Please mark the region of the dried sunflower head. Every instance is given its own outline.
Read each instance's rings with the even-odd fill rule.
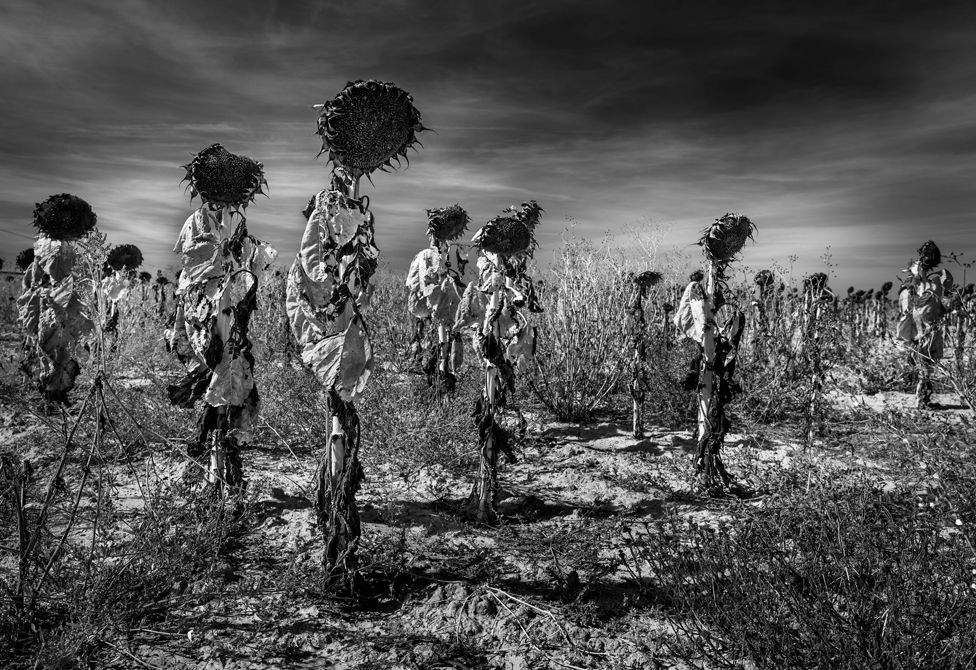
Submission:
[[[522,203],[521,207],[516,210],[515,208],[510,208],[525,225],[532,229],[538,224],[544,211],[535,200]]]
[[[705,231],[699,241],[705,255],[710,261],[722,264],[731,262],[744,245],[748,239],[752,239],[755,226],[748,217],[734,213],[726,213],[723,217],[719,218]]]
[[[513,216],[504,216],[500,215],[492,218],[480,229],[476,232],[471,243],[485,251],[505,256],[509,256],[528,251],[534,243],[534,237],[531,230],[521,221]]]
[[[138,277],[141,283],[145,284],[149,284],[152,280],[152,276],[148,271],[143,271],[139,273]]]
[[[458,239],[466,229],[470,219],[467,213],[458,203],[449,207],[426,210],[428,222],[427,234],[433,236],[437,241],[446,242]]]
[[[192,198],[199,195],[205,204],[216,209],[227,206],[234,207],[243,207],[253,201],[257,194],[262,193],[267,182],[264,176],[262,164],[247,157],[230,153],[218,142],[199,152],[191,162],[183,166],[186,171],[184,181],[188,182]]]
[[[509,207],[502,214],[491,219],[478,231],[472,239],[473,244],[486,251],[508,256],[524,253],[531,253],[537,245],[534,230],[540,219],[542,209],[534,200],[522,204],[520,208]]]
[[[919,263],[922,270],[930,270],[938,267],[941,263],[941,253],[938,247],[934,241],[930,240],[922,244],[918,250],[919,258]]]
[[[15,264],[18,269],[25,272],[33,262],[34,260],[35,253],[33,248],[28,248],[21,251],[16,258]]]
[[[414,107],[412,96],[392,83],[370,80],[348,83],[334,99],[316,107],[320,108],[317,133],[323,139],[320,154],[328,151],[328,159],[334,164],[343,166],[356,177],[368,175],[377,169],[384,169],[393,165],[391,161],[406,157],[406,151],[417,143],[416,134],[426,129],[421,122],[420,112]]]
[[[134,270],[142,264],[143,258],[141,251],[135,245],[129,244],[122,244],[111,249],[107,256],[106,265],[117,271],[126,270]]]
[[[632,276],[632,281],[643,291],[657,284],[662,280],[663,276],[661,273],[652,270],[648,270]]]
[[[689,280],[692,282],[699,282],[703,281],[704,277],[704,273],[699,269],[698,269],[689,274]]]
[[[772,272],[766,268],[756,273],[754,277],[754,283],[761,288],[765,289],[773,284],[774,280],[774,276]]]
[[[97,218],[90,205],[82,199],[72,195],[65,193],[50,196],[43,202],[36,205],[34,211],[34,226],[44,235],[54,240],[70,241],[83,237],[95,227]]]
[[[882,284],[881,289],[882,293],[886,294],[891,290],[893,286],[893,282],[889,281],[887,281]]]

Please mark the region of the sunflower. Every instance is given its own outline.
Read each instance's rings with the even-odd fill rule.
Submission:
[[[520,208],[510,207],[501,214],[491,219],[472,237],[472,243],[485,251],[505,256],[509,256],[532,251],[537,244],[533,228],[538,224],[543,210],[534,200],[522,204]]]
[[[930,270],[938,267],[941,263],[941,253],[938,247],[934,241],[930,240],[922,244],[918,251],[920,264],[923,270]]]
[[[34,220],[33,224],[42,234],[54,240],[70,241],[83,237],[95,227],[97,218],[90,205],[79,197],[65,193],[50,196],[43,202],[36,205],[34,211]]]
[[[767,288],[773,284],[774,280],[774,276],[772,272],[766,268],[756,273],[754,277],[754,283],[758,286],[763,289]]]
[[[214,208],[220,208],[225,206],[242,207],[253,201],[257,194],[262,193],[267,182],[264,176],[262,164],[247,157],[231,154],[220,143],[215,143],[198,153],[191,162],[183,166],[186,171],[185,181],[189,182],[191,198],[199,195],[204,203]]]
[[[661,273],[652,270],[648,270],[632,276],[632,280],[641,290],[645,290],[657,284],[662,280],[663,276]]]
[[[730,263],[748,239],[752,239],[755,226],[748,217],[734,213],[727,213],[722,217],[717,219],[703,234],[699,241],[705,255],[710,261],[722,264]]]
[[[329,161],[346,168],[356,177],[368,175],[377,169],[383,170],[393,166],[392,160],[400,161],[400,157],[406,158],[406,151],[417,143],[416,134],[426,129],[421,122],[420,112],[414,107],[412,96],[392,83],[369,80],[348,83],[334,99],[315,107],[320,107],[317,134],[323,139],[320,154],[327,152]]]
[[[433,236],[437,241],[448,242],[456,240],[467,229],[467,225],[470,219],[467,213],[458,203],[449,207],[426,210],[428,222],[427,234]]]
[[[139,267],[143,261],[143,257],[139,248],[131,244],[123,244],[112,248],[107,257],[106,264],[114,270],[118,271],[125,270],[133,270]]]
[[[472,239],[472,244],[487,252],[496,253],[503,256],[509,256],[526,251],[530,248],[534,240],[532,233],[526,225],[513,216],[505,216],[501,215],[492,218],[480,229],[476,233]]]
[[[21,251],[16,258],[15,264],[18,269],[25,272],[33,262],[34,260],[35,253],[33,248],[28,248]]]

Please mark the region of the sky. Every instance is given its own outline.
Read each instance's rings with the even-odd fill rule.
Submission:
[[[319,152],[314,105],[333,98],[349,80],[375,78],[408,90],[428,127],[407,168],[375,175],[362,191],[369,194],[384,264],[404,273],[413,255],[425,246],[426,209],[461,202],[473,219],[472,230],[507,206],[532,198],[545,208],[537,256],[543,262],[559,248],[568,225],[574,237],[612,236],[622,248],[631,248],[634,231],[666,230],[665,245],[692,254],[701,230],[728,210],[745,214],[757,224],[756,242],[743,252],[742,262],[753,268],[793,262],[796,273],[819,271],[828,244],[837,284],[871,287],[893,278],[927,238],[971,261],[976,187],[976,4],[945,2],[656,2],[401,0],[342,1],[4,0],[0,7],[0,253],[9,268],[17,252],[31,245],[33,205],[54,193],[70,192],[90,202],[110,243],[136,243],[153,269],[179,263],[171,249],[184,220],[193,209],[180,166],[214,141],[264,163],[271,198],[259,197],[247,210],[250,233],[273,244],[290,264],[305,225],[300,213],[310,196],[328,184],[329,166]]]

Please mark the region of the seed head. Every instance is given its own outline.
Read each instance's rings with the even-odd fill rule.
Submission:
[[[393,166],[392,161],[407,157],[406,151],[418,142],[415,134],[427,129],[422,125],[420,112],[414,107],[412,96],[392,83],[370,80],[348,83],[334,99],[320,105],[317,134],[322,138],[322,148],[319,155],[328,151],[328,160],[349,170],[354,177],[368,175],[377,169],[384,170]]]
[[[918,251],[921,269],[926,270],[930,270],[941,264],[941,253],[938,247],[934,241],[930,240],[922,244]]]
[[[106,264],[115,271],[130,270],[134,270],[142,264],[143,258],[141,251],[135,245],[129,244],[123,244],[112,248],[107,257]]]
[[[69,241],[81,238],[95,227],[97,218],[90,205],[82,199],[66,193],[51,196],[35,206],[33,224],[42,234],[54,240]]]
[[[698,243],[702,246],[704,255],[711,261],[721,264],[726,264],[732,261],[742,248],[747,240],[752,239],[755,226],[747,216],[734,213],[727,213],[717,220],[704,232]]]
[[[467,213],[458,203],[449,207],[426,210],[428,223],[427,234],[442,242],[448,242],[458,239],[466,229],[470,219]]]
[[[192,198],[199,195],[205,204],[215,210],[225,206],[236,207],[246,207],[258,194],[263,193],[263,187],[267,185],[262,164],[247,157],[231,154],[220,143],[215,143],[197,154],[189,164],[183,166],[186,171],[184,181],[188,181]]]

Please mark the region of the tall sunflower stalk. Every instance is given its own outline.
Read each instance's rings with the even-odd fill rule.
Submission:
[[[478,427],[480,452],[479,470],[469,498],[469,511],[478,523],[493,524],[497,522],[498,476],[498,456],[503,453],[510,462],[515,462],[513,436],[500,423],[500,411],[515,388],[516,372],[524,368],[535,354],[536,330],[529,322],[526,312],[541,312],[527,267],[536,247],[535,230],[543,210],[534,200],[517,207],[512,207],[487,222],[473,237],[472,243],[482,251],[478,261],[479,279],[468,284],[458,308],[455,328],[476,328],[475,345],[483,360],[485,369],[485,384],[473,412]]]
[[[361,394],[373,368],[372,350],[363,313],[371,291],[369,282],[377,267],[379,251],[374,242],[374,219],[368,197],[359,195],[360,178],[391,167],[417,142],[415,134],[425,129],[411,96],[393,84],[369,80],[348,83],[335,98],[319,106],[318,132],[332,169],[330,186],[315,195],[303,213],[307,221],[299,252],[286,280],[287,314],[305,366],[311,370],[326,390],[330,434],[317,470],[317,516],[325,541],[324,564],[328,573],[353,587],[361,529],[355,497],[364,476],[359,458],[361,424],[354,400]]]
[[[90,306],[86,302],[85,278],[78,267],[79,245],[96,230],[96,216],[87,202],[71,194],[57,194],[36,205],[34,212],[34,224],[39,233],[33,248],[32,259],[23,276],[23,290],[18,302],[20,324],[25,333],[23,371],[26,377],[34,380],[46,400],[63,405],[69,404],[69,395],[81,370],[81,363],[87,356],[82,339],[94,330]]]
[[[754,357],[758,359],[764,358],[766,354],[766,344],[771,336],[769,315],[770,304],[775,298],[774,284],[775,276],[769,269],[758,271],[754,277],[754,296],[752,301],[753,315],[752,342],[754,350]]]
[[[827,285],[828,278],[823,272],[811,274],[803,279],[803,299],[801,317],[801,359],[810,380],[810,391],[806,404],[804,438],[806,447],[812,447],[816,436],[822,432],[823,408],[823,392],[826,374],[830,359],[828,348],[831,344],[830,337],[835,328],[830,318],[833,313],[834,295]]]
[[[182,269],[175,292],[177,306],[173,326],[164,332],[169,349],[189,368],[186,375],[167,389],[171,404],[190,409],[200,400],[204,408],[198,420],[196,440],[187,449],[191,457],[207,456],[206,481],[215,493],[223,494],[244,489],[242,449],[248,439],[259,409],[260,399],[253,375],[254,362],[248,330],[251,314],[255,310],[259,274],[271,265],[277,252],[248,233],[244,211],[266,184],[261,163],[231,153],[216,143],[197,154],[184,168],[192,197],[200,196],[202,203],[185,221],[173,251],[182,255]]]
[[[631,341],[633,350],[631,364],[631,381],[629,387],[633,405],[633,414],[632,429],[634,438],[643,438],[643,419],[642,412],[647,386],[645,370],[647,362],[646,331],[646,322],[644,302],[650,288],[659,283],[663,277],[660,273],[650,270],[631,276],[632,289],[628,307],[631,318]],[[669,313],[664,309],[665,319]],[[667,323],[665,320],[665,337]]]
[[[705,275],[698,282],[694,276],[686,288],[675,316],[675,324],[686,336],[699,342],[702,348],[697,377],[698,405],[697,437],[698,445],[695,457],[695,467],[704,489],[711,493],[722,491],[732,484],[733,479],[726,469],[720,454],[729,425],[725,407],[741,390],[733,379],[739,346],[745,323],[744,314],[737,308],[726,303],[727,289],[724,285],[728,267],[748,239],[752,238],[755,226],[745,215],[727,213],[706,229],[699,242],[707,262]],[[717,318],[720,307],[725,311],[722,326],[718,324]]]
[[[117,336],[121,313],[120,304],[127,296],[138,280],[136,270],[142,263],[143,259],[141,251],[133,244],[123,244],[112,248],[108,253],[102,269],[102,277],[99,284],[100,298],[105,305],[106,317],[102,330],[105,335]],[[112,345],[113,350],[117,344],[117,338]]]
[[[954,281],[948,270],[937,270],[942,259],[940,250],[934,241],[928,240],[919,248],[917,259],[913,260],[907,270],[909,276],[900,295],[902,313],[896,329],[896,336],[906,344],[910,353],[910,358],[917,376],[916,397],[918,409],[932,408],[932,376],[934,369],[944,352],[944,320],[948,311],[942,300],[951,292]]]
[[[436,331],[436,340],[429,345],[430,352],[422,363],[428,381],[439,395],[453,391],[456,383],[456,375],[462,361],[463,347],[459,334],[453,331],[454,320],[464,285],[463,281],[464,267],[467,262],[467,251],[455,242],[463,234],[470,219],[463,208],[456,204],[449,207],[427,210],[429,247],[418,253],[410,264],[405,286],[409,289],[407,310],[418,320],[417,345],[422,352],[424,326],[430,324],[431,340]]]

